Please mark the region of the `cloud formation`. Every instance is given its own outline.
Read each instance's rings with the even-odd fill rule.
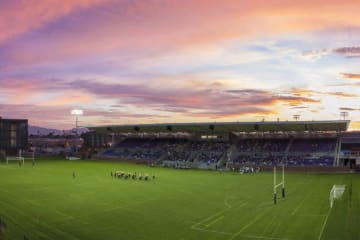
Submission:
[[[345,5],[335,0],[318,0],[310,1],[276,0],[263,1],[243,0],[214,1],[200,0],[140,0],[136,1],[122,0],[55,0],[51,1],[41,0],[17,1],[3,0],[0,10],[0,98],[3,116],[29,118],[37,125],[54,127],[72,125],[72,120],[68,113],[74,107],[83,108],[87,114],[82,118],[92,124],[103,123],[115,123],[122,120],[151,122],[176,119],[191,121],[205,121],[209,119],[230,120],[237,118],[244,120],[253,119],[256,115],[279,116],[283,119],[302,109],[309,108],[314,114],[303,117],[322,119],[331,117],[332,109],[357,104],[359,95],[356,90],[360,83],[356,81],[339,84],[339,72],[342,79],[359,80],[360,76],[355,71],[359,65],[360,49],[357,40],[360,36],[360,7],[357,0],[347,0]]]
[[[340,73],[340,77],[344,79],[353,80],[360,80],[360,74],[354,73]]]
[[[333,52],[346,57],[360,57],[360,47],[358,46],[354,46],[350,47],[345,47],[333,49]]]
[[[349,107],[340,107],[339,110],[344,111],[356,111],[360,110],[360,109],[353,108]]]
[[[76,11],[85,10],[105,2],[104,0],[79,0],[75,1],[69,0],[51,0],[53,1],[39,0],[16,1],[10,0],[4,0],[1,2],[0,15],[0,44],[5,41],[12,39],[18,36],[42,27],[51,22],[59,19]]]
[[[356,58],[360,57],[360,46],[353,46],[349,47],[343,47],[331,49],[324,49],[305,51],[301,54],[306,57],[315,58],[319,58],[328,55],[332,53],[335,54],[349,58]]]

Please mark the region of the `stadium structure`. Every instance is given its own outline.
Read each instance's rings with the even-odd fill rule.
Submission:
[[[306,121],[242,122],[189,123],[125,125],[119,125],[88,127],[91,131],[83,135],[85,144],[88,148],[97,152],[97,157],[127,160],[155,164],[168,167],[185,168],[220,169],[235,169],[245,166],[257,166],[265,169],[277,164],[284,162],[287,167],[299,168],[320,167],[325,169],[343,168],[354,169],[360,165],[360,133],[348,131],[350,120],[334,120],[330,121]]]
[[[4,153],[8,153],[17,152],[18,149],[26,149],[28,146],[28,120],[26,119],[5,119],[0,117],[0,152]]]
[[[30,157],[23,154],[6,156],[6,162],[0,161],[0,239],[29,239],[33,240],[50,239],[72,240],[77,239],[129,239],[244,240],[248,239],[287,240],[297,240],[360,239],[358,228],[360,205],[360,175],[354,171],[359,166],[360,148],[360,133],[348,131],[350,121],[335,121],[237,122],[121,125],[90,127],[90,131],[82,135],[84,144],[79,153],[92,155],[89,160],[57,153],[52,155],[45,149],[58,147],[65,144],[64,139],[41,138],[28,140],[36,149]],[[201,172],[197,169],[211,169]]]

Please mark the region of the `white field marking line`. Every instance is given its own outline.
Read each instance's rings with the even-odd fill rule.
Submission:
[[[133,206],[127,205],[127,206],[125,205],[123,206],[119,206],[107,209],[105,209],[101,212],[104,213],[109,212],[117,210],[122,209],[126,211],[139,214],[143,214],[143,212],[139,211],[136,210],[131,207]]]
[[[75,217],[72,216],[62,212],[58,210],[53,211],[59,215],[63,216],[70,219],[74,219]]]
[[[312,194],[312,191],[310,191],[302,200],[298,205],[293,211],[291,214],[291,215],[295,215],[295,214],[300,208],[308,197]]]
[[[1,201],[0,202],[1,204],[6,205],[7,205],[8,209],[9,207],[13,209],[14,212],[17,212],[17,214],[22,215],[22,216],[31,220],[32,220],[33,223],[30,224],[35,225],[37,224],[35,222],[39,223],[38,222],[38,218],[33,217],[26,214],[19,210],[15,207],[5,202]],[[47,228],[50,229],[54,232],[57,231],[64,235],[66,235],[72,237],[74,239],[79,239],[75,237],[74,236],[59,229],[49,225],[44,222],[41,223]],[[17,222],[15,221],[14,221],[15,223]]]
[[[80,238],[78,238],[67,232],[63,231],[60,229],[49,225],[45,222],[42,222],[42,225],[54,232],[54,233],[57,232],[63,235],[63,236],[67,236],[67,238],[69,238],[78,240]]]
[[[241,235],[239,236],[247,238],[262,239],[277,240],[288,240],[287,238],[283,238],[271,237],[264,236],[250,235]]]
[[[322,235],[324,230],[329,216],[331,211],[331,208],[329,208],[329,209],[324,222],[320,233],[318,239],[319,240],[321,239]]]
[[[116,210],[121,209],[125,210],[129,212],[140,214],[144,214],[143,212],[135,210],[135,207],[141,204],[152,201],[157,200],[159,199],[157,198],[151,198],[153,199],[148,199],[141,201],[134,202],[133,204],[129,204],[121,206],[112,207],[112,208],[105,209],[101,211],[83,216],[80,218],[85,218],[90,217],[96,215],[100,213],[105,213],[107,212]]]
[[[225,198],[224,201],[224,205],[228,208],[232,208],[232,207],[228,201],[231,199],[235,199],[237,198],[233,196],[229,196]]]
[[[70,221],[77,221],[83,224],[89,224],[89,222],[82,220],[81,217],[75,217],[64,213],[57,210],[55,210],[55,214],[56,213],[59,215],[66,217],[66,219],[60,219],[49,222],[49,223],[54,224],[54,223],[58,223],[62,225],[67,224],[69,220]]]
[[[268,229],[269,227],[270,229],[273,223],[276,218],[275,214],[274,216],[273,214],[270,219],[272,220],[268,222],[265,226],[263,230],[264,234]],[[277,225],[276,223],[276,227],[273,227],[272,229],[273,231],[271,232],[274,232],[274,229],[276,229],[280,223],[279,221]]]
[[[10,194],[13,193],[9,191],[1,188],[0,187],[0,191],[6,193],[6,194]]]
[[[257,239],[277,240],[290,240],[286,238],[282,238],[270,237],[264,236],[248,235],[238,235],[241,237]],[[192,229],[207,232],[220,234],[225,235],[232,235],[235,233],[232,233],[220,231],[213,230],[200,228],[196,227],[195,227]]]
[[[226,232],[213,230],[200,228],[196,227],[192,227],[191,229],[196,230],[208,232],[220,234],[224,235],[228,235],[230,236],[234,234],[232,233]]]
[[[213,219],[213,218],[218,216],[219,215],[220,215],[229,210],[227,207],[226,209],[224,209],[204,219],[192,225],[190,228],[196,227],[198,225],[202,224],[207,221]],[[247,202],[245,203],[242,202],[244,201],[239,202],[242,203],[237,207],[242,207],[248,204]]]
[[[325,214],[299,214],[295,216],[304,217],[324,217],[328,215]]]
[[[2,168],[7,168],[5,169],[16,170],[20,168],[18,167],[19,168],[15,168],[11,167],[11,168],[7,166],[1,165],[0,166]],[[16,164],[16,166],[17,166],[17,165]]]
[[[219,221],[225,217],[223,215],[217,218],[211,222],[205,225],[207,227],[208,227],[213,224]]]
[[[38,207],[43,205],[36,200],[31,200],[33,199],[30,200],[28,199],[24,200],[32,205]]]
[[[266,202],[263,202],[258,205],[257,208],[261,208],[266,206],[271,207],[275,205],[271,202],[269,201]]]
[[[38,229],[34,228],[36,234],[32,234],[33,237],[35,235],[40,236],[45,236],[49,239],[51,239],[51,237],[46,234],[47,233],[42,232]],[[10,216],[6,216],[7,220],[8,219],[16,225],[17,225],[17,221],[15,220]],[[20,227],[23,231],[24,229],[25,228]],[[35,225],[34,223],[33,225]],[[40,232],[40,235],[39,234]]]
[[[253,220],[246,225],[244,226],[237,232],[228,239],[231,240],[240,235],[241,233],[242,232],[247,228],[249,227],[257,221],[258,221],[258,219],[262,217],[266,211],[261,212],[263,213],[257,215]]]

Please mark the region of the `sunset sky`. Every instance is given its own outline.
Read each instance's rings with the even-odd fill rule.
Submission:
[[[265,1],[247,0],[92,0],[0,0],[0,115],[4,118],[28,118],[30,125],[63,129],[73,128],[76,122],[69,112],[75,108],[84,109],[84,115],[80,119],[80,126],[115,124],[180,122],[259,121],[264,117],[266,121],[291,120],[294,114],[299,114],[301,120],[338,120],[342,111],[347,111],[352,122],[351,129],[360,129],[360,0],[301,0],[269,0]]]

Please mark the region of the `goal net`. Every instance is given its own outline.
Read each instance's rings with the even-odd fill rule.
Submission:
[[[345,190],[345,185],[333,185],[333,186],[330,192],[330,206],[332,209],[335,199],[340,199],[343,194]]]

